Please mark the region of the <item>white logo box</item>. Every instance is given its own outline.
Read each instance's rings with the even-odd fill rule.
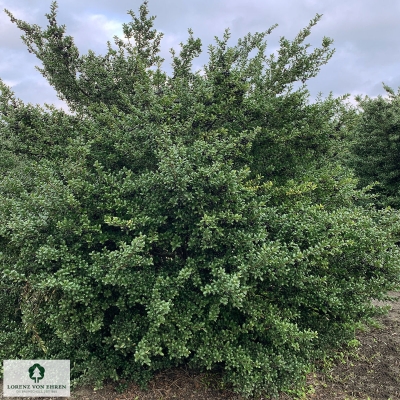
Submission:
[[[3,381],[3,397],[70,397],[70,360],[3,360],[3,367],[4,374]]]

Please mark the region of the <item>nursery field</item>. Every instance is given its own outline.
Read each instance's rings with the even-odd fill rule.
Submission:
[[[307,378],[307,384],[302,393],[295,395],[281,394],[278,400],[293,400],[301,398],[307,400],[400,400],[400,301],[395,301],[388,303],[378,302],[373,304],[381,306],[387,304],[392,308],[387,315],[377,318],[377,327],[366,327],[364,331],[358,332],[356,336],[361,345],[344,354],[339,350],[335,360],[330,360],[318,366],[319,372],[309,374]],[[150,382],[147,391],[140,390],[138,386],[129,383],[123,391],[115,384],[105,385],[103,389],[95,391],[89,386],[78,388],[71,393],[71,399],[82,400],[167,400],[173,399],[214,400],[220,399],[239,400],[243,399],[228,388],[221,388],[221,381],[218,373],[198,373],[182,368],[161,372]],[[400,292],[390,292],[389,295],[400,300]],[[267,400],[265,397],[256,400]],[[0,393],[0,399],[4,398]],[[51,400],[47,397],[42,399]]]

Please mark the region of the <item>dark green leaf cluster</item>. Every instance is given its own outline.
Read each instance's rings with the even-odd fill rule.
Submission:
[[[233,48],[226,47],[228,31],[216,49],[210,46],[210,61],[203,76],[191,72],[192,59],[200,54],[201,42],[190,37],[177,58],[173,52],[173,77],[148,69],[160,61],[156,56],[159,43],[144,1],[139,19],[131,12],[134,22],[124,26],[125,37],[135,39],[135,46],[116,39],[120,54],[110,48],[106,58],[93,55],[80,58],[71,38],[63,36],[65,29],[55,22],[56,3],[52,4],[47,31],[10,17],[25,33],[27,47],[44,63],[43,74],[77,114],[72,116],[50,107],[50,112],[17,102],[9,88],[1,82],[0,111],[1,170],[0,189],[0,303],[1,309],[0,358],[31,358],[70,359],[74,384],[126,377],[144,385],[156,371],[183,364],[202,369],[222,369],[225,377],[242,395],[275,394],[301,383],[312,362],[353,337],[355,324],[380,312],[369,303],[372,298],[384,299],[386,291],[400,287],[400,253],[395,244],[400,226],[400,216],[393,210],[370,207],[368,189],[357,189],[354,174],[335,159],[355,119],[339,99],[328,98],[309,106],[305,87],[292,93],[291,84],[314,76],[331,55],[329,38],[323,40],[322,47],[309,55],[302,44],[320,15],[291,42],[282,38],[278,60],[265,59],[262,38],[272,30],[247,36]],[[248,54],[257,47],[259,54],[249,61]],[[340,122],[347,126],[340,131],[336,128]]]

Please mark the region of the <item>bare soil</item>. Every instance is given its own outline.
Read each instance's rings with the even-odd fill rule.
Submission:
[[[389,302],[391,309],[388,315],[377,318],[380,327],[371,327],[357,333],[356,337],[360,345],[349,353],[338,351],[336,358],[325,363],[317,368],[320,372],[312,373],[307,376],[307,382],[303,391],[296,396],[283,393],[279,396],[279,400],[296,400],[301,394],[303,400],[400,400],[400,301]],[[136,384],[129,384],[122,393],[118,393],[117,388],[118,384],[108,384],[102,389],[95,391],[90,387],[82,387],[72,391],[70,399],[83,400],[183,400],[241,400],[242,398],[234,393],[227,387],[222,387],[221,375],[213,373],[196,373],[184,368],[178,368],[158,374],[150,383],[147,391],[142,391]],[[390,296],[400,299],[400,292],[389,292]],[[58,400],[63,398],[36,397],[35,399],[52,400]],[[13,397],[13,399],[27,400],[27,397],[20,398]],[[385,303],[374,302],[378,305],[385,305]],[[265,397],[256,400],[267,400]],[[0,399],[4,398],[0,393]]]

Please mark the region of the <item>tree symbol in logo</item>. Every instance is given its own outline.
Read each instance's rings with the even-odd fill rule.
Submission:
[[[29,368],[29,377],[35,381],[35,383],[38,383],[38,381],[44,378],[45,369],[39,364],[35,363],[37,364],[35,364]]]

